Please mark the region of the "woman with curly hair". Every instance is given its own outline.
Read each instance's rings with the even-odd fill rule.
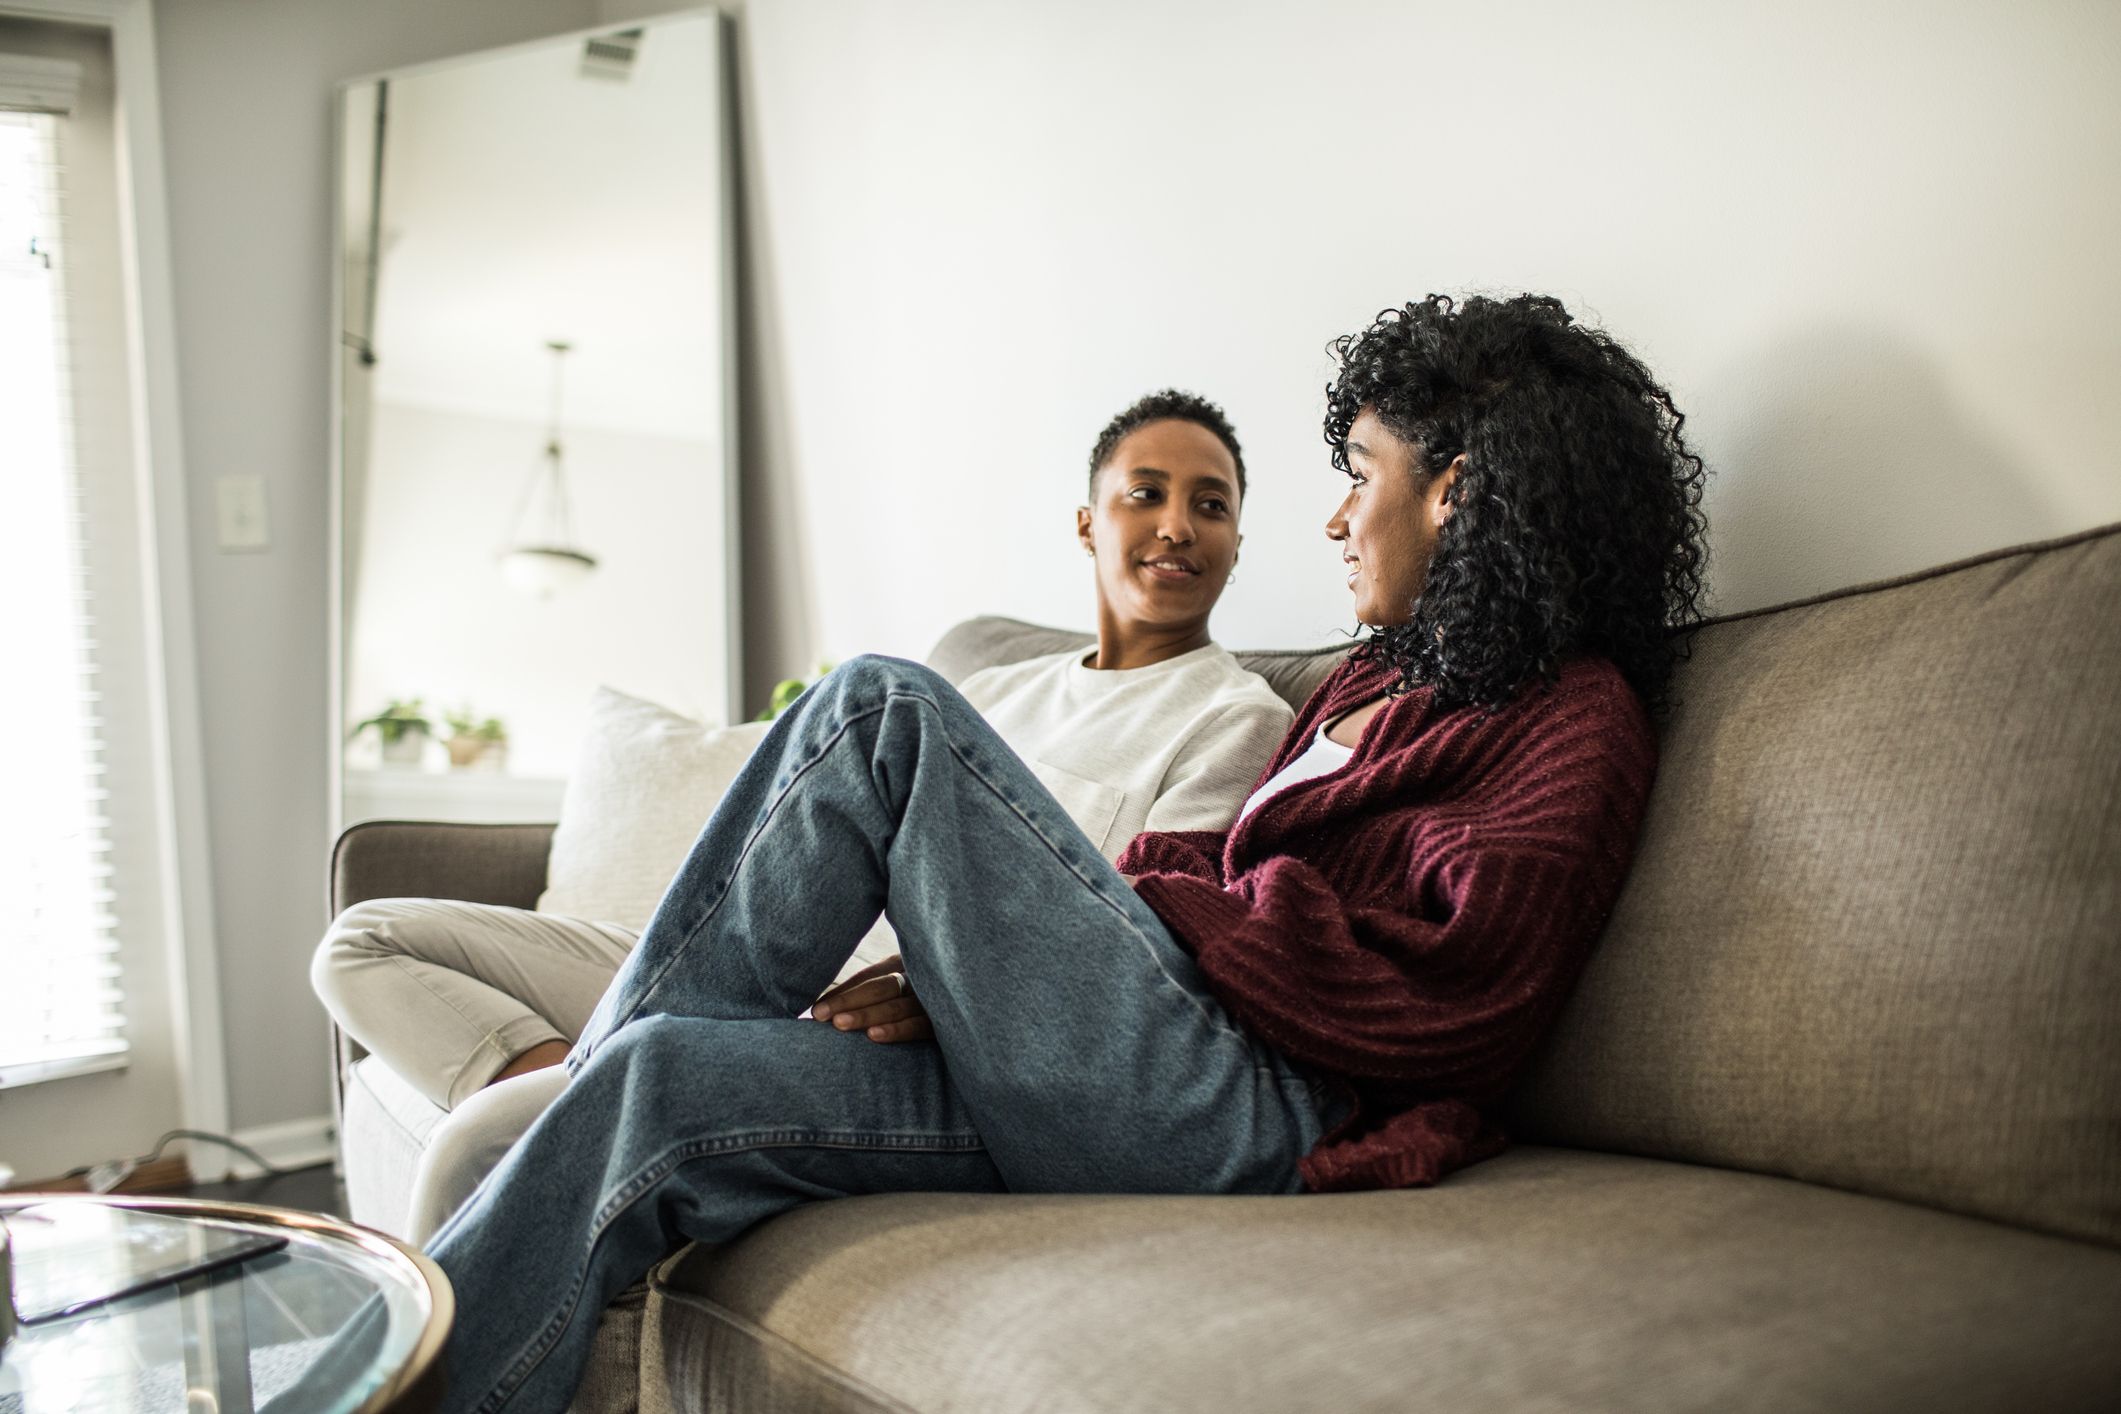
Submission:
[[[837,669],[782,718],[719,807],[567,1062],[573,1077],[555,1104],[430,1245],[466,1312],[447,1344],[448,1408],[562,1409],[576,1386],[602,1306],[684,1240],[723,1243],[761,1219],[816,1198],[908,1190],[1276,1193],[1431,1183],[1501,1145],[1489,1115],[1561,1003],[1620,892],[1655,769],[1651,708],[1663,700],[1677,640],[1700,616],[1702,473],[1669,396],[1634,356],[1548,299],[1430,298],[1339,341],[1325,434],[1350,490],[1329,522],[1367,637],[1309,700],[1231,830],[1142,834],[1113,867],[949,685],[920,666],[872,657]],[[881,910],[897,926],[903,967],[835,990],[798,1019]]]

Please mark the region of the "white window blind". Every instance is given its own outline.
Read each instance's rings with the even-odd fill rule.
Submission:
[[[43,111],[0,111],[0,501],[7,527],[0,555],[0,778],[6,785],[0,808],[0,1088],[124,1064],[127,1050],[113,890],[96,664],[96,621],[77,462],[72,378],[79,352],[69,334],[61,156],[70,65],[0,58],[0,107]]]
[[[79,89],[80,66],[67,60],[0,53],[0,110],[63,115],[70,112]]]

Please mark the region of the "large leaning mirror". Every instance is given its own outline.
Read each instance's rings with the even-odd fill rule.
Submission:
[[[706,10],[353,81],[339,93],[340,143],[335,742],[340,827],[365,819],[553,820],[597,687],[607,686],[709,721],[733,720],[739,686],[729,197],[723,18]]]

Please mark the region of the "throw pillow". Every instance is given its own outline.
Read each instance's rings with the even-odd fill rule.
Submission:
[[[657,705],[603,686],[594,697],[580,755],[566,787],[548,861],[547,887],[537,903],[538,911],[618,924],[637,933],[644,927],[711,812],[768,728],[768,723],[747,723],[725,728],[711,727]]]

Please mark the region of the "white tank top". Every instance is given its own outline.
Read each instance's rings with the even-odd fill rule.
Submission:
[[[1353,755],[1353,748],[1331,741],[1326,734],[1328,724],[1321,724],[1313,741],[1303,753],[1292,760],[1266,782],[1247,799],[1238,816],[1240,821],[1268,798],[1296,783],[1328,774],[1343,767]]]

